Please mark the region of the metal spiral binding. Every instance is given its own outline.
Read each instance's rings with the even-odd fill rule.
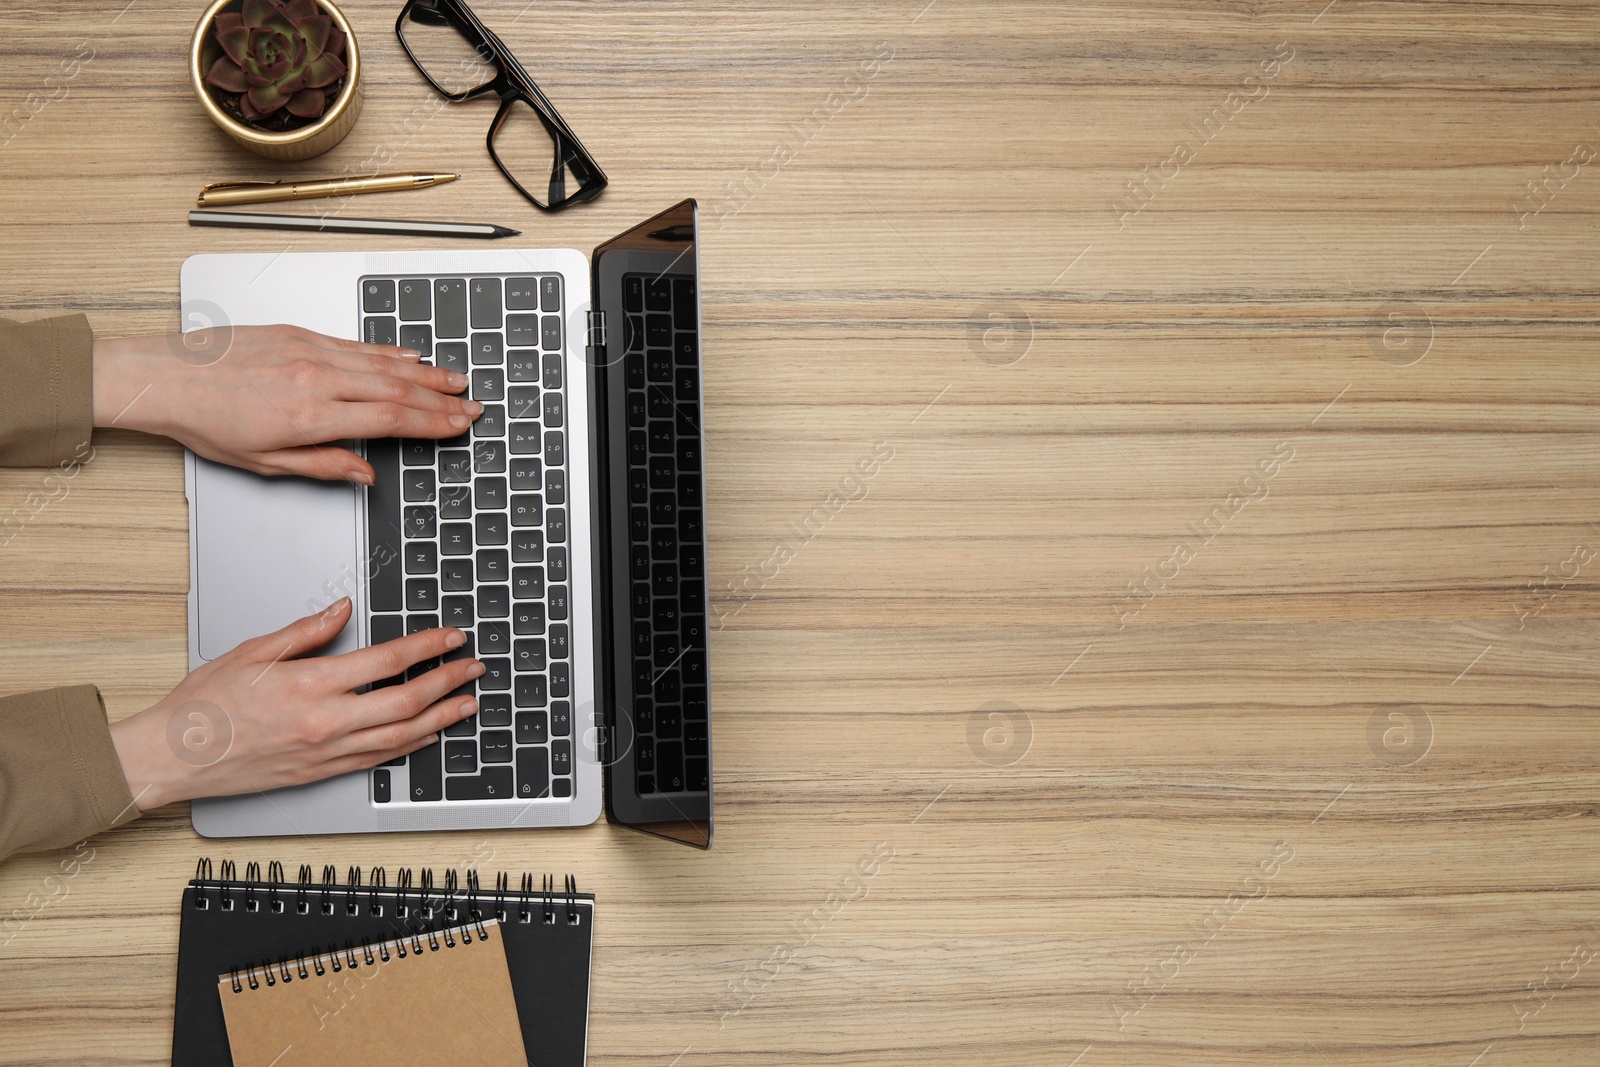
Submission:
[[[297,914],[304,915],[309,913],[309,904],[306,899],[307,888],[312,884],[313,872],[310,864],[300,864],[298,873],[295,897]]]
[[[566,901],[566,917],[567,925],[578,925],[580,920],[577,911],[577,885],[575,875],[567,874],[565,879]]]
[[[409,915],[409,908],[406,902],[407,895],[412,885],[412,870],[408,867],[398,869],[396,887],[397,893],[397,917],[404,918]]]
[[[279,889],[285,882],[284,868],[281,862],[274,860],[269,863],[267,878],[269,883],[268,892],[268,906],[270,911],[275,914],[281,914],[283,909],[279,894]]]
[[[210,858],[201,858],[197,863],[194,882],[199,883],[210,881],[212,877],[212,864]],[[197,886],[194,895],[194,907],[198,910],[209,910],[210,903],[204,892],[204,888]]]
[[[352,865],[349,869],[345,889],[345,913],[349,916],[355,916],[359,914],[359,906],[356,899],[356,895],[360,887],[362,874],[359,866]]]
[[[320,907],[323,915],[333,915],[333,906],[330,896],[331,887],[337,886],[337,872],[335,867],[329,863],[323,866],[322,877],[322,884],[320,892]]]
[[[544,905],[543,916],[545,925],[554,925],[554,875],[547,874],[543,878],[543,885]]]

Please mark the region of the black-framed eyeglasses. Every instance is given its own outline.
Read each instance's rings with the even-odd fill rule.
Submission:
[[[605,175],[509,49],[461,0],[407,0],[396,22],[397,36],[411,61],[434,89],[451,101],[464,101],[494,92],[502,102],[487,136],[487,148],[498,169],[529,201],[542,210],[552,211],[596,197],[608,183]]]

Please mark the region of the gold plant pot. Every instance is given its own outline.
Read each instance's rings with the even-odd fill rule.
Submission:
[[[222,52],[212,33],[213,18],[236,0],[214,0],[198,21],[191,44],[190,72],[193,89],[206,113],[216,125],[242,146],[264,157],[279,161],[298,161],[319,155],[333,148],[350,132],[361,110],[362,96],[359,55],[355,36],[343,13],[328,0],[317,0],[319,6],[327,12],[346,39],[345,63],[347,68],[344,86],[338,98],[317,121],[301,128],[283,132],[264,132],[240,122],[220,106],[202,79]]]

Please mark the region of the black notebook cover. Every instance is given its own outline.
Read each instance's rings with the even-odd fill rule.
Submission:
[[[435,888],[431,870],[423,870],[419,884],[413,886],[410,868],[398,870],[394,885],[388,885],[384,868],[373,868],[363,885],[361,869],[353,866],[342,884],[331,866],[324,868],[321,883],[313,883],[311,867],[301,865],[296,882],[286,882],[280,863],[272,863],[264,880],[257,864],[249,863],[244,880],[236,879],[233,861],[224,861],[214,879],[210,861],[204,859],[183,895],[172,1060],[173,1067],[232,1067],[217,981],[219,974],[264,975],[265,964],[280,965],[304,955],[445,929],[479,918],[499,918],[503,925],[508,965],[529,1061],[539,1067],[582,1067],[585,1063],[594,895],[578,893],[570,875],[560,891],[548,875],[536,890],[531,875],[523,875],[518,889],[511,889],[508,875],[498,875],[494,889],[481,890],[475,870],[467,872],[467,887],[460,889],[454,869],[445,871],[445,885]]]

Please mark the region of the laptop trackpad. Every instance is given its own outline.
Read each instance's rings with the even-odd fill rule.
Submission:
[[[319,482],[300,478],[268,478],[196,458],[195,530],[197,627],[200,657],[211,661],[246,640],[278,629],[299,618],[317,612],[342,595],[357,596],[359,568],[357,511],[361,490],[348,484]],[[357,627],[354,620],[324,652],[337,653],[357,648]]]

